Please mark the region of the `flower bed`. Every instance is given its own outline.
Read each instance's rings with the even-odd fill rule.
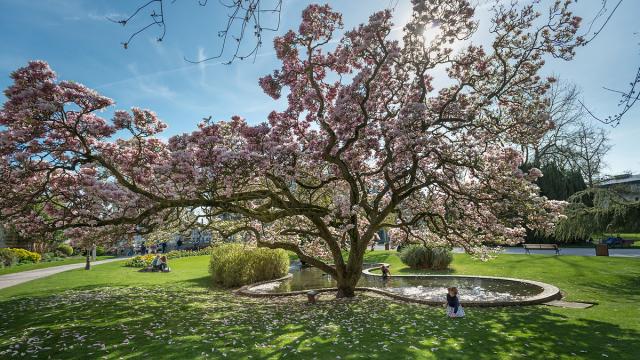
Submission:
[[[175,250],[164,254],[160,254],[161,256],[164,255],[169,259],[175,259],[185,257],[205,255],[210,255],[212,250],[211,246],[198,250]],[[147,254],[145,255],[140,255],[133,257],[129,260],[125,261],[124,266],[141,268],[150,266],[156,254]]]

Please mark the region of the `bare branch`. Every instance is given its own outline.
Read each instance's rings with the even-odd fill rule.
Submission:
[[[235,59],[243,60],[250,57],[255,57],[263,43],[263,31],[275,32],[279,29],[281,18],[282,0],[274,0],[270,6],[264,6],[265,0],[219,0],[220,5],[226,9],[228,19],[222,30],[218,31],[218,37],[222,39],[222,44],[217,55],[195,60],[185,57],[184,60],[191,63],[199,63],[221,58],[225,55],[227,48],[232,46],[233,50],[226,64],[231,64]],[[126,26],[144,14],[145,10],[149,10],[150,21],[131,34],[127,40],[121,44],[126,50],[136,37],[154,26],[158,26],[161,29],[156,41],[162,42],[166,35],[166,13],[165,4],[167,0],[151,0],[136,8],[127,18],[119,19],[106,18],[110,21]],[[275,25],[264,25],[264,15],[275,17]],[[243,45],[247,37],[253,37],[254,44],[246,51]],[[202,7],[208,5],[208,0],[198,0],[198,5]],[[170,2],[175,4],[175,0]]]

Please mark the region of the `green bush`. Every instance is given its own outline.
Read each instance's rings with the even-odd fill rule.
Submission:
[[[414,269],[427,269],[431,267],[432,261],[432,250],[429,248],[422,245],[410,245],[403,248],[400,254],[400,258],[403,263],[410,267]]]
[[[41,258],[42,258],[40,254],[23,249],[17,248],[11,248],[7,250],[11,250],[18,259],[19,263],[36,263],[40,262]]]
[[[417,245],[410,245],[403,248],[400,254],[400,258],[403,263],[413,269],[424,269],[443,270],[447,268],[453,260],[453,256],[450,249],[440,247],[432,248],[421,245]]]
[[[213,248],[211,254],[210,271],[214,283],[227,287],[236,287],[257,282],[279,278],[287,274],[289,266],[289,259],[286,251],[280,249],[252,248],[244,246],[240,244],[224,244]]]
[[[43,253],[42,256],[41,260],[42,262],[46,262],[53,261],[55,258],[56,260],[56,254],[52,252],[46,252],[48,253]]]
[[[432,251],[432,262],[431,269],[436,270],[442,270],[447,269],[453,260],[453,255],[451,250],[446,248],[433,248]]]
[[[18,261],[18,257],[14,254],[14,252],[9,249],[4,248],[0,248],[0,268],[7,267],[15,265]]]
[[[106,251],[104,247],[102,246],[97,246],[96,249],[96,256],[104,256],[106,253]]]
[[[51,262],[64,260],[66,256],[62,256],[61,257],[60,252],[56,251],[55,253],[50,252],[46,253],[45,252],[42,256],[41,262]]]
[[[57,246],[56,251],[57,252],[63,256],[69,256],[73,255],[73,249],[70,245],[66,244],[61,244]]]

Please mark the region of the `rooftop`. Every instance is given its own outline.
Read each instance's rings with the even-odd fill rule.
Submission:
[[[614,176],[611,178],[603,181],[598,184],[598,186],[607,186],[611,185],[629,183],[636,182],[640,182],[640,174],[635,175],[629,174],[623,174],[625,175],[620,175]]]

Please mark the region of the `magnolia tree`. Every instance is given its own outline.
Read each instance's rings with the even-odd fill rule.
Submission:
[[[287,95],[288,107],[270,114],[267,122],[252,127],[239,117],[219,122],[204,121],[195,132],[175,136],[165,142],[156,137],[165,127],[153,112],[136,108],[117,112],[109,122],[98,114],[113,101],[75,82],[59,81],[45,62],[35,61],[11,74],[14,82],[5,92],[7,99],[0,115],[1,132],[0,199],[3,221],[11,222],[25,234],[51,234],[59,230],[77,241],[114,240],[132,232],[147,231],[179,221],[181,211],[190,211],[202,222],[226,235],[242,233],[260,246],[294,251],[302,260],[331,274],[338,284],[338,296],[352,296],[361,272],[365,250],[379,229],[388,228],[396,239],[459,247],[483,257],[486,242],[512,244],[522,241],[526,228],[545,229],[553,227],[563,204],[540,197],[533,181],[542,175],[536,168],[524,174],[518,167],[524,161],[515,144],[536,143],[553,125],[546,114],[546,92],[553,80],[539,76],[546,57],[571,58],[580,40],[574,37],[580,21],[568,11],[569,1],[555,3],[541,15],[534,6],[495,6],[490,22],[488,47],[468,44],[478,27],[473,7],[465,0],[414,1],[414,13],[400,40],[392,38],[391,12],[373,13],[368,22],[333,39],[342,25],[342,17],[328,6],[311,5],[303,11],[301,26],[275,39],[274,46],[282,66],[258,82],[274,100]],[[434,89],[434,74],[447,74],[447,86]]]

